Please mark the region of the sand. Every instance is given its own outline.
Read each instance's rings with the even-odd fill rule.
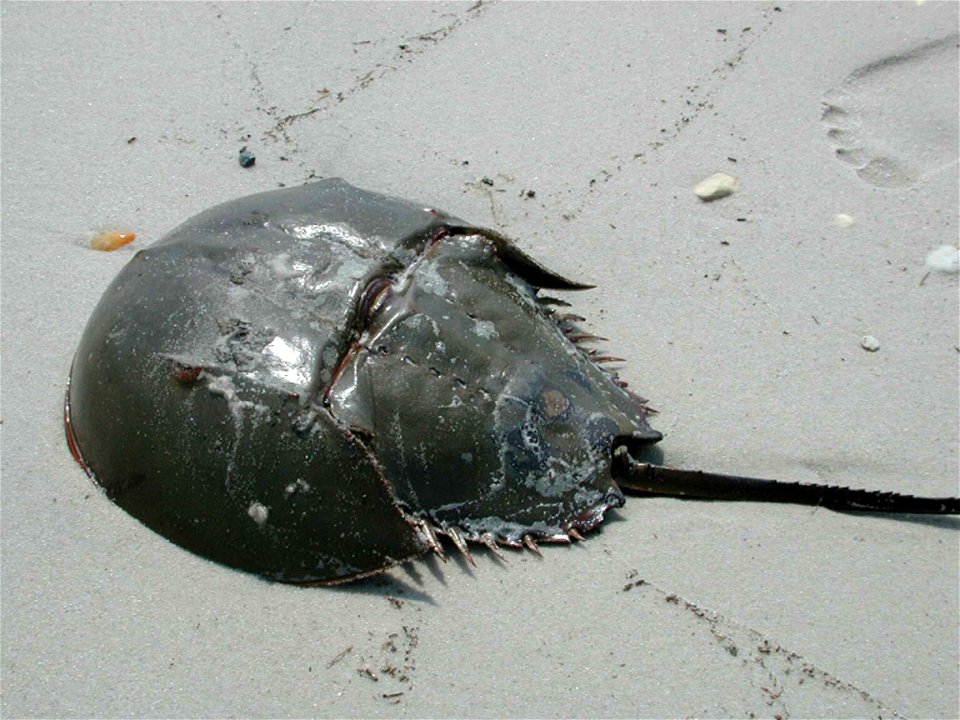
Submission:
[[[2,12],[2,711],[3,717],[681,717],[958,717],[958,526],[956,521],[854,515],[790,506],[633,499],[585,543],[497,559],[480,550],[475,569],[459,558],[416,562],[381,577],[335,589],[286,587],[221,567],[171,545],[111,504],[72,461],[62,435],[62,400],[74,348],[102,291],[133,254],[197,211],[240,195],[335,175],[376,191],[416,198],[507,234],[550,267],[598,286],[569,299],[627,363],[620,374],[657,408],[665,463],[937,496],[958,493],[958,275],[925,265],[928,254],[958,238],[957,55],[958,5],[950,3],[448,4],[6,4]],[[737,178],[737,192],[708,204],[692,193],[697,182],[719,171]],[[96,232],[136,232],[136,242],[107,254],[87,247]],[[257,157],[251,168],[237,162],[243,147]]]

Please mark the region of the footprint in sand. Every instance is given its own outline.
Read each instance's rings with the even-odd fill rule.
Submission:
[[[960,118],[957,77],[959,35],[953,34],[866,65],[856,70],[824,96],[823,122],[828,126],[828,136],[836,148],[836,156],[855,167],[863,180],[879,187],[892,188],[909,186],[934,173],[957,163],[959,154]]]

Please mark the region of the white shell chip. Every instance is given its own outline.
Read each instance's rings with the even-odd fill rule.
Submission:
[[[929,269],[940,272],[954,274],[960,272],[960,249],[951,245],[943,245],[929,252],[926,259],[926,264]]]
[[[708,202],[725,197],[734,193],[738,188],[738,179],[725,173],[716,173],[698,182],[694,188],[694,192],[700,199]]]
[[[869,352],[877,352],[880,348],[880,344],[877,338],[871,335],[866,335],[861,338],[860,344],[863,349]]]

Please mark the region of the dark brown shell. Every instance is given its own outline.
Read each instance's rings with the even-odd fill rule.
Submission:
[[[377,571],[416,555],[440,550],[436,534],[492,546],[568,540],[600,523],[606,510],[624,503],[611,472],[613,443],[620,437],[659,438],[646,424],[644,407],[570,339],[577,329],[537,295],[539,286],[582,287],[545,270],[499,236],[421,205],[366,192],[337,179],[231,201],[198,215],[134,257],[107,290],[88,324],[75,358],[67,404],[74,451],[114,502],[172,541],[219,562],[286,580],[338,581]]]
[[[469,542],[528,547],[580,538],[625,501],[620,488],[678,496],[805,503],[846,510],[958,513],[960,501],[727,476],[653,466],[639,461],[642,448],[662,437],[648,426],[646,404],[599,364],[609,358],[582,347],[590,337],[540,289],[584,289],[539,265],[496,232],[478,228],[429,207],[360,190],[338,179],[250,196],[203,212],[135,256],[108,288],[88,324],[75,357],[66,406],[68,441],[75,456],[118,505],[173,542],[212,560],[282,580],[336,582],[362,577],[425,553],[444,553],[437,535],[447,535],[465,553]]]

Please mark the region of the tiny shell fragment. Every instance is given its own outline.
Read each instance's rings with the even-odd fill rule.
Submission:
[[[869,352],[875,352],[880,349],[880,344],[877,338],[871,335],[866,335],[861,338],[860,344],[863,349]]]
[[[716,173],[698,182],[694,188],[694,192],[700,199],[708,202],[725,197],[734,193],[738,188],[738,179],[725,173]]]
[[[927,256],[926,261],[927,267],[932,270],[945,273],[954,274],[960,272],[960,250],[954,246],[948,245],[943,245],[931,251]]]
[[[855,218],[851,215],[846,213],[839,213],[835,215],[834,220],[835,224],[839,227],[844,228],[852,226],[855,222]]]
[[[136,234],[131,232],[105,231],[94,235],[90,242],[90,247],[95,250],[108,252],[116,250],[132,242],[136,239]]]

